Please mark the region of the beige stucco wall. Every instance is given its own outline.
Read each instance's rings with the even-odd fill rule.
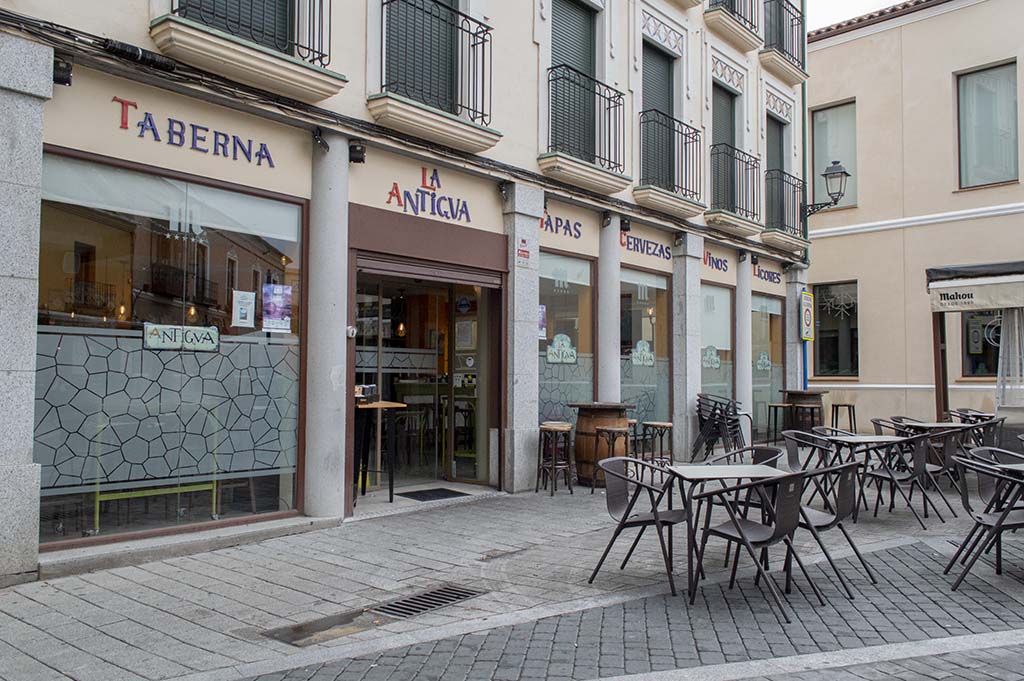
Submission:
[[[956,96],[956,74],[1024,57],[1024,47],[1015,28],[1024,17],[1024,6],[1014,0],[955,0],[930,11],[924,11],[810,44],[808,103],[810,110],[856,100],[858,199],[855,207],[821,213],[811,219],[812,257],[810,284],[857,280],[859,304],[860,372],[856,381],[827,377],[813,380],[831,390],[827,401],[856,402],[862,430],[869,427],[868,417],[904,414],[920,417],[934,417],[932,326],[924,270],[931,266],[1024,260],[1024,240],[1020,238],[1024,206],[1008,215],[984,217],[986,207],[1024,204],[1024,191],[1019,184],[959,191]],[[951,406],[994,409],[993,381],[962,378],[960,315],[951,313],[947,317],[948,361]],[[958,211],[970,211],[967,219],[950,221]],[[1018,93],[1024,83],[1018,67]]]
[[[642,51],[644,11],[682,36],[682,56],[677,62],[675,117],[700,130],[704,139],[703,169],[705,202],[708,197],[711,81],[713,57],[724,59],[743,74],[739,147],[763,159],[765,152],[764,122],[769,88],[792,106],[785,167],[799,176],[802,152],[800,88],[789,87],[761,68],[757,50],[741,54],[704,26],[703,7],[685,10],[671,0],[616,2],[609,0],[582,0],[595,7],[605,7],[597,16],[597,74],[600,81],[624,93],[624,172],[639,182],[639,115],[642,99]],[[503,134],[499,142],[481,155],[539,173],[538,155],[547,151],[547,70],[550,65],[550,2],[533,1],[461,0],[461,10],[493,27],[492,127]],[[370,121],[366,98],[380,89],[380,0],[353,1],[333,0],[330,70],[343,74],[349,81],[340,93],[316,104],[324,109]],[[172,0],[124,0],[114,3],[69,3],[62,0],[0,0],[0,6],[155,51],[156,47],[149,33],[149,23],[169,10]],[[632,202],[632,187],[615,196]]]

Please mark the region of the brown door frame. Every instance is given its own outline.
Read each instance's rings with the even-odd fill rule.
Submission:
[[[945,311],[932,311],[933,353],[935,388],[935,398],[936,420],[941,421],[946,418],[949,410],[949,391],[947,356],[947,343],[945,321]]]

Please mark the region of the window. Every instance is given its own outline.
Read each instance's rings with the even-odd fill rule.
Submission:
[[[459,17],[455,0],[391,0],[385,4],[386,50],[385,62],[386,78],[383,90],[404,96],[450,113],[457,113],[458,61],[457,57]]]
[[[621,398],[624,403],[636,404],[635,417],[638,421],[670,421],[669,408],[670,364],[668,339],[669,335],[669,279],[664,276],[622,268],[620,276],[620,358]]]
[[[815,374],[819,376],[857,376],[859,371],[858,327],[858,298],[856,282],[849,282],[814,286],[816,312],[815,349]]]
[[[34,459],[41,468],[41,540],[50,541],[88,533],[110,534],[294,509],[300,401],[300,205],[48,154],[44,155],[40,233]],[[236,312],[221,293],[237,287],[237,267],[252,268],[271,267],[283,283],[258,320],[250,303]],[[205,216],[187,222],[167,216]]]
[[[728,288],[706,284],[701,286],[702,306],[702,333],[701,364],[702,392],[732,399],[734,393],[733,350],[733,292]]]
[[[1001,314],[996,311],[961,312],[962,334],[962,376],[967,377],[996,377],[998,369],[999,349],[1001,330]]]
[[[960,166],[960,187],[965,188],[1018,180],[1017,68],[1015,63],[958,76],[958,99]]]
[[[593,297],[591,282],[591,265],[589,261],[541,252],[540,261],[539,329],[539,404],[540,420],[575,421],[575,412],[567,405],[577,402],[590,402],[594,400]]]
[[[813,194],[815,203],[830,201],[822,173],[835,161],[840,161],[851,175],[848,181],[846,193],[837,206],[851,206],[857,204],[857,187],[856,104],[851,103],[813,112],[812,121],[813,149]]]
[[[281,52],[290,53],[293,40],[292,36],[294,20],[293,0],[179,0],[177,11],[181,16],[207,25],[211,27]]]
[[[232,306],[234,291],[238,286],[237,274],[238,262],[234,257],[229,256],[226,263],[226,303],[228,308]]]

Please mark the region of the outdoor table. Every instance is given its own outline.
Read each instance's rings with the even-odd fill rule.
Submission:
[[[356,404],[356,419],[355,446],[358,458],[357,487],[361,484],[361,493],[365,496],[367,480],[371,445],[372,417],[374,413],[387,413],[390,418],[393,414],[394,410],[407,408],[407,404],[398,402],[377,401]],[[389,423],[388,434],[388,441],[384,455],[385,461],[385,469],[388,475],[389,503],[394,502],[394,468],[395,446],[395,430],[393,421]]]
[[[943,422],[918,422],[906,421],[900,424],[909,429],[915,429],[923,431],[934,430],[965,429],[969,425],[962,423],[949,421]]]
[[[697,486],[703,483],[714,481],[759,480],[780,477],[788,474],[788,472],[766,465],[726,465],[693,464],[671,466],[667,467],[671,474],[680,480],[680,494],[687,513],[687,563],[688,595],[692,602],[696,589],[696,580],[693,571],[693,561],[696,553],[695,520],[692,504],[693,493]],[[683,483],[689,483],[689,489],[684,489]]]
[[[866,492],[866,474],[869,466],[872,453],[884,447],[890,447],[906,440],[906,438],[892,435],[839,435],[825,437],[836,446],[836,456],[826,465],[831,466],[838,460],[844,462],[854,462],[858,453],[864,454],[864,460],[860,467],[858,502],[852,519],[857,522],[861,502],[867,509]],[[844,447],[849,448],[849,455],[846,460],[842,461],[842,451]],[[863,447],[858,452],[857,447]]]

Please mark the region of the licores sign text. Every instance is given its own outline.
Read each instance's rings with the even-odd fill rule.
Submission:
[[[210,128],[198,122],[189,122],[169,116],[156,116],[152,112],[141,109],[138,102],[115,96],[110,100],[118,105],[119,129],[135,131],[138,138],[174,147],[185,148],[191,151],[223,158],[235,162],[243,162],[270,169],[275,167],[269,146],[264,142],[240,135]]]
[[[402,188],[396,180],[387,195],[386,205],[400,207],[404,213],[434,217],[471,224],[470,210],[466,200],[442,193],[443,186],[438,169],[421,168],[420,186],[413,188]]]

